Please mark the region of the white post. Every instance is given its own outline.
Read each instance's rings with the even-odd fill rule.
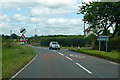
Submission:
[[[78,44],[78,50],[80,50],[80,46]]]
[[[73,49],[73,45],[71,45],[71,49]]]

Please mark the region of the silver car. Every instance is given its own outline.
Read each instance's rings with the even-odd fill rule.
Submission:
[[[51,43],[50,41],[49,48],[50,49],[55,49],[60,50],[60,45],[57,43],[59,42],[53,41]]]

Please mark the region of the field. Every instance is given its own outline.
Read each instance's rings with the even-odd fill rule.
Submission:
[[[95,50],[83,49],[77,50],[79,49],[70,49],[68,50],[73,51],[86,54],[99,57],[102,58],[113,61],[119,63],[120,63],[120,55],[117,51],[107,52]]]
[[[3,80],[5,78],[10,78],[12,76],[24,66],[35,56],[35,52],[33,48],[25,46],[23,48],[23,52],[22,49],[21,45],[20,45],[13,43],[12,45],[4,43],[2,45],[2,76]]]

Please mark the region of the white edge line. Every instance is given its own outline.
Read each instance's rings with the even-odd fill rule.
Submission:
[[[37,54],[32,60],[19,71],[13,76],[8,80],[11,80],[17,76],[19,74],[29,65],[34,61],[37,56]]]
[[[77,65],[86,71],[90,74],[92,74],[92,72],[88,70],[84,67],[78,63],[76,63]]]
[[[109,61],[110,63],[118,65],[117,63]]]
[[[65,55],[66,58],[72,61],[72,59],[66,56]]]

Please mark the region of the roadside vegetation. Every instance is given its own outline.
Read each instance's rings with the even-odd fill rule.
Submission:
[[[119,63],[120,63],[120,54],[116,51],[107,52],[95,50],[83,49],[78,50],[80,49],[68,49],[71,51],[77,52],[90,55],[98,57],[109,60]]]
[[[42,46],[49,46],[49,43],[52,41],[57,41],[61,46],[62,47],[71,47],[72,44],[72,46],[76,46],[80,45],[80,47],[87,45],[85,44],[89,44],[92,43],[88,41],[90,40],[84,39],[85,38],[81,35],[49,35],[47,36],[38,36],[29,38],[28,43],[33,45]]]
[[[8,79],[12,76],[23,67],[35,56],[35,52],[33,48],[26,46],[23,47],[23,52],[22,49],[21,45],[16,44],[15,42],[11,42],[10,40],[7,40],[7,42],[3,41],[2,46],[2,77],[3,79],[7,78]]]

